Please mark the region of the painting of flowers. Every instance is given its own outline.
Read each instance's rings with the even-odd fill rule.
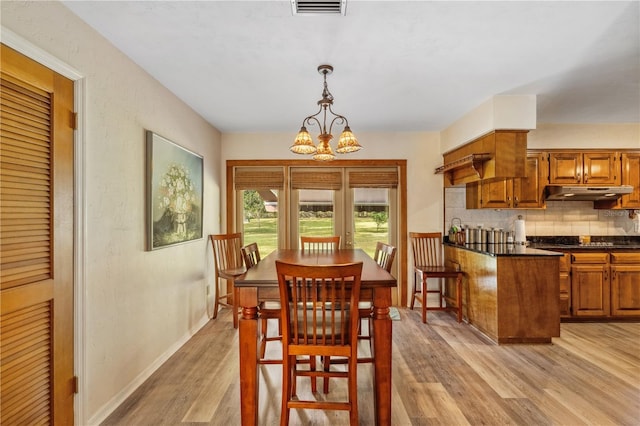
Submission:
[[[203,178],[203,161],[202,157],[150,131],[147,131],[147,226],[148,232],[147,245],[149,251],[202,238]]]

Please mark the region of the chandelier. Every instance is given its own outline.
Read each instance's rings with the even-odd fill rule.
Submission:
[[[301,128],[295,139],[294,143],[290,148],[291,151],[298,154],[313,154],[313,159],[320,161],[330,161],[336,158],[331,146],[329,143],[333,137],[331,133],[334,123],[340,125],[345,124],[344,129],[340,136],[336,150],[337,153],[343,154],[357,151],[362,148],[353,134],[350,129],[347,120],[344,116],[334,113],[331,107],[334,99],[328,89],[326,77],[333,72],[333,67],[329,65],[320,65],[317,69],[319,73],[323,75],[324,81],[324,88],[322,94],[322,98],[317,103],[320,107],[318,112],[305,118]],[[316,124],[322,133],[318,137],[319,142],[316,147],[306,127],[306,125]],[[327,111],[333,115],[327,132]],[[322,123],[318,120],[321,113]]]

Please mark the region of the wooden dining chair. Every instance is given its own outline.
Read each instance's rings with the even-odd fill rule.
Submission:
[[[413,254],[414,284],[410,306],[413,310],[415,300],[420,301],[422,309],[422,322],[427,323],[427,310],[444,310],[457,312],[457,322],[462,322],[462,272],[457,268],[444,265],[442,247],[442,234],[438,232],[432,233],[425,233],[409,232]],[[438,307],[428,307],[428,294],[438,294]],[[453,297],[445,284],[445,279],[455,279],[455,294]],[[437,289],[429,289],[427,283],[428,278],[438,278]]]
[[[260,350],[259,363],[264,364],[280,364],[282,359],[265,359],[266,349],[266,343],[273,341],[281,341],[282,337],[281,320],[281,308],[279,299],[274,300],[264,300],[260,302],[258,316],[261,322],[260,339],[259,352]],[[241,250],[247,270],[260,263],[261,258],[258,245],[254,242],[243,246]],[[276,319],[278,323],[278,336],[268,336],[268,319]]]
[[[340,249],[340,242],[341,238],[338,234],[338,236],[300,236],[301,243],[301,247],[303,251],[334,251]]]
[[[233,310],[233,324],[234,328],[238,328],[239,303],[236,290],[234,284],[235,279],[246,272],[241,251],[242,239],[242,233],[233,233],[229,234],[215,234],[209,236],[213,247],[213,251],[215,270],[215,274],[214,281],[216,288],[214,300],[214,309],[212,318],[216,319],[220,304]],[[226,280],[226,286],[223,291],[220,288],[220,279]]]
[[[396,252],[396,247],[382,242],[377,242],[375,251],[374,256],[374,261],[381,267],[390,273],[392,268]]]
[[[276,261],[276,265],[280,294],[283,337],[283,361],[281,425],[288,425],[291,409],[349,410],[350,414],[350,425],[358,425],[357,386],[357,348],[358,312],[362,267],[362,262],[338,265],[297,265]],[[298,376],[323,377],[325,381],[332,377],[346,378],[348,382],[348,401],[301,400],[296,397],[294,384]],[[314,370],[298,370],[297,356],[328,356],[344,357],[348,359],[348,371]]]
[[[369,340],[371,353],[373,354],[371,346],[371,317],[373,305],[370,301],[359,301],[360,326],[358,338],[362,340]],[[396,252],[396,247],[382,242],[377,242],[373,260],[382,268],[390,273],[392,268]],[[371,355],[370,357],[358,357],[358,363],[370,363],[374,361],[374,359]],[[340,363],[340,360],[331,360],[330,363]],[[364,326],[366,323],[367,334],[364,334]],[[327,386],[325,386],[325,393],[328,392]],[[328,385],[328,381],[326,381],[324,385]]]
[[[374,254],[374,261],[382,268],[391,274],[391,271],[396,252],[396,247],[382,242],[377,242]],[[370,339],[370,327],[368,327],[369,331],[369,335],[364,335],[362,332],[362,324],[366,321],[369,326],[373,306],[371,302],[367,301],[365,302],[360,302],[360,306],[361,328],[359,335],[361,339]],[[361,359],[360,362],[370,362],[369,359]]]

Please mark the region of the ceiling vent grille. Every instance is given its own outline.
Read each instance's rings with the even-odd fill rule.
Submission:
[[[302,14],[300,15],[329,14],[337,14],[346,15],[346,0],[291,0],[292,10],[293,14],[295,15]]]

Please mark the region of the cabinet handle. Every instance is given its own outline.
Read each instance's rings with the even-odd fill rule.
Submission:
[[[585,173],[584,178],[584,183],[587,183],[588,181],[588,175],[589,174]]]
[[[573,254],[569,257],[571,257],[571,262],[575,262],[575,256]]]
[[[612,281],[614,281],[616,277],[616,270],[614,269],[613,268],[611,272],[612,276],[611,277]]]
[[[605,269],[604,274],[604,280],[607,281],[608,281],[608,273]]]

